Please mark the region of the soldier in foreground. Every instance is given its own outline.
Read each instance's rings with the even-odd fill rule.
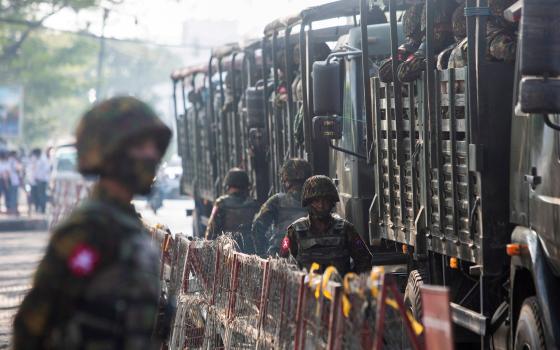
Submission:
[[[281,179],[285,192],[276,194],[269,198],[262,206],[253,221],[253,234],[257,243],[257,253],[261,255],[274,255],[279,252],[280,243],[286,233],[287,228],[291,223],[300,218],[306,216],[307,212],[301,205],[301,193],[303,184],[312,174],[311,166],[306,160],[300,159],[290,159],[284,165],[280,174]],[[272,232],[268,237],[267,234],[272,227]]]
[[[130,201],[135,194],[148,194],[159,163],[169,143],[171,132],[147,105],[133,97],[116,97],[100,103],[85,114],[78,127],[76,135],[79,171],[85,175],[99,175],[99,181],[95,184],[91,196],[54,230],[45,255],[37,269],[32,288],[24,300],[14,320],[14,349],[154,349],[157,343],[152,337],[157,316],[160,292],[159,283],[159,255],[139,217]]]
[[[226,194],[218,198],[215,203],[209,220],[205,236],[206,240],[212,240],[225,233],[233,233],[241,251],[245,253],[254,253],[256,249],[254,240],[251,234],[251,225],[253,218],[259,207],[257,202],[249,196],[249,178],[247,172],[238,168],[233,168],[228,171],[225,180]]]
[[[302,206],[308,210],[308,216],[297,220],[288,227],[288,231],[281,244],[280,255],[284,257],[291,255],[296,259],[300,268],[310,269],[311,265],[315,262],[320,265],[320,274],[327,267],[331,265],[335,267],[341,276],[351,271],[358,273],[364,272],[370,269],[372,257],[366,245],[351,223],[337,216],[332,214],[333,208],[339,200],[338,191],[330,178],[322,175],[311,176],[304,184],[302,196]]]

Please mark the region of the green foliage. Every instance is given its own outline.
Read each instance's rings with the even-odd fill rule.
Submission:
[[[100,41],[94,37],[57,32],[38,27],[28,32],[27,36],[13,52],[4,56],[6,49],[12,47],[30,28],[30,26],[0,22],[0,84],[24,85],[24,119],[22,139],[14,142],[26,146],[44,146],[47,142],[72,135],[78,119],[89,106],[88,94],[97,84],[97,66]],[[169,82],[168,75],[171,70],[180,64],[178,58],[166,50],[152,46],[107,40],[106,45],[102,86],[103,96],[111,96],[117,94],[128,94],[137,96],[149,102],[155,102],[154,86]],[[74,9],[81,9],[95,4],[97,0],[60,0],[42,1],[20,0],[5,1],[0,0],[0,10],[13,6],[12,11],[23,18],[35,18],[34,9],[38,3],[46,3],[58,6],[64,2]]]
[[[38,31],[33,33],[22,45],[16,57],[0,65],[0,83],[10,83],[24,86],[24,113],[23,140],[30,145],[44,144],[48,140],[63,133],[65,128],[72,126],[76,120],[73,115],[78,114],[88,105],[87,92],[91,87],[92,67],[95,67],[95,53],[97,49],[95,43],[90,40],[66,34],[50,34]]]

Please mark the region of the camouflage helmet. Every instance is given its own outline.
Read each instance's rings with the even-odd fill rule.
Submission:
[[[513,0],[488,0],[488,6],[490,9],[491,15],[488,19],[488,25],[490,26],[492,25],[501,29],[505,29],[506,28],[510,29],[516,26],[515,24],[507,21],[504,17],[504,11],[509,7],[516,1]]]
[[[466,18],[464,14],[465,3],[463,2],[455,9],[452,15],[452,28],[455,41],[459,41],[467,36],[466,29]]]
[[[293,158],[295,159],[290,159],[284,163],[280,173],[281,181],[286,182],[300,181],[302,182],[308,179],[312,175],[312,171],[311,166],[307,160],[301,159]]]
[[[304,184],[302,192],[302,206],[305,207],[309,205],[314,199],[321,198],[326,198],[334,203],[339,202],[339,197],[338,192],[334,184],[330,178],[326,176],[322,175],[316,175],[307,179]]]
[[[433,38],[434,52],[439,52],[454,41],[453,34],[453,30],[451,20],[452,15],[457,5],[455,1],[436,0],[434,5],[435,9],[433,17]],[[422,35],[426,35],[426,10],[422,11],[421,26]]]
[[[127,145],[142,137],[148,136],[153,137],[161,156],[165,153],[171,137],[171,131],[157,116],[149,105],[133,97],[114,97],[97,104],[84,114],[76,129],[76,145],[78,157],[78,170],[83,174],[100,175],[106,171],[107,160],[123,152]]]
[[[224,182],[226,187],[234,187],[242,189],[249,187],[250,183],[248,175],[246,171],[242,169],[238,168],[231,168],[228,172],[225,178]]]
[[[404,12],[402,21],[403,23],[403,29],[405,36],[415,42],[420,42],[422,37],[421,22],[422,15],[424,7],[424,3],[420,3],[411,6]]]
[[[488,2],[488,6],[490,9],[492,15],[495,16],[499,17],[503,17],[504,13],[505,10],[512,5],[515,1],[516,0],[489,0]]]

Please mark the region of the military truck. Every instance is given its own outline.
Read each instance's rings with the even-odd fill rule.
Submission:
[[[277,173],[284,158],[301,155],[311,161],[315,173],[333,177],[341,194],[340,213],[351,220],[372,245],[392,254],[375,254],[378,264],[405,264],[407,281],[403,285],[406,303],[414,315],[421,320],[422,308],[419,290],[424,282],[450,287],[457,344],[466,348],[555,349],[560,342],[559,300],[553,297],[560,291],[560,240],[556,231],[560,192],[554,180],[558,165],[559,142],[558,63],[557,2],[540,0],[518,2],[501,12],[516,29],[513,63],[488,58],[487,22],[495,16],[486,0],[468,0],[463,4],[467,34],[462,43],[465,64],[461,67],[436,67],[435,29],[441,28],[435,17],[439,7],[456,3],[452,0],[419,0],[413,4],[423,4],[424,64],[417,79],[400,83],[397,62],[392,62],[390,82],[382,82],[376,70],[385,57],[398,57],[403,38],[402,22],[396,16],[409,8],[410,2],[391,0],[385,2],[343,0],[315,7],[267,25],[263,39],[231,51],[261,59],[243,59],[241,89],[238,93],[246,140],[240,139],[250,168],[260,201],[279,189]],[[374,4],[385,10],[390,23],[371,24],[361,20]],[[217,68],[212,59],[205,75],[209,89],[225,89],[223,74],[210,79]],[[283,81],[292,82],[299,74],[302,88],[300,98],[292,96],[293,84],[283,83],[288,98],[274,103]],[[326,59],[317,60],[312,51],[314,42],[328,42],[333,49]],[[214,141],[209,160],[213,161],[212,180],[219,184],[218,144]],[[350,24],[317,29],[316,22],[339,17],[346,17]],[[293,137],[297,132],[293,123],[301,110],[304,144]],[[205,108],[215,126],[217,108]],[[299,62],[287,59],[299,50]],[[217,193],[202,202],[209,205]],[[260,78],[247,73],[261,71]]]
[[[466,64],[462,67],[435,69],[434,16],[447,1],[426,0],[425,5],[425,63],[418,80],[399,82],[398,65],[393,59],[392,83],[384,83],[374,74],[364,77],[366,132],[366,147],[360,157],[373,167],[374,197],[369,210],[370,240],[372,244],[394,243],[396,249],[408,255],[409,276],[405,294],[406,303],[416,317],[421,318],[422,310],[419,287],[424,283],[448,286],[451,291],[453,320],[456,325],[456,341],[466,348],[556,349],[560,343],[560,302],[555,297],[560,290],[558,217],[559,192],[554,180],[558,170],[558,106],[557,27],[553,18],[560,6],[557,2],[528,0],[513,4],[501,14],[492,13],[486,1],[467,1],[463,8],[466,19]],[[328,107],[311,116],[318,125],[317,134],[345,144],[346,118],[337,105],[345,96],[335,74],[324,73],[328,60],[317,66],[314,75],[318,87],[335,86],[315,95],[325,100],[314,102]],[[496,38],[488,35],[489,16],[503,16],[513,22],[519,21],[517,40],[509,43],[517,55],[512,63],[489,58],[490,41]],[[407,4],[388,1],[390,23],[391,57],[397,57],[400,40],[396,12],[406,10]],[[362,72],[370,72],[372,58],[368,46],[361,47],[362,55]],[[371,39],[370,28],[361,27],[362,41]],[[358,143],[364,139],[358,135],[351,140]],[[336,72],[342,69],[335,64],[331,69]]]
[[[311,67],[314,61],[322,56],[314,54],[319,48],[323,50],[323,59],[330,51],[327,42],[336,43],[340,36],[358,25],[355,18],[353,25],[324,26],[319,29],[312,29],[312,23],[339,17],[354,18],[359,12],[357,2],[346,0],[306,9],[288,18],[279,19],[266,26],[263,38],[240,44],[230,44],[213,50],[207,67],[192,67],[175,71],[171,76],[174,88],[175,114],[178,127],[179,148],[183,161],[182,191],[195,199],[195,235],[199,236],[203,233],[214,201],[222,192],[221,181],[230,167],[237,166],[249,171],[256,199],[262,203],[272,194],[282,190],[279,178],[279,172],[284,160],[293,157],[305,157],[312,162],[315,173],[329,174],[327,142],[312,135],[308,111],[312,106]],[[296,138],[296,112],[303,116],[301,120],[302,134],[300,140]],[[360,229],[361,233],[367,233],[367,218],[362,210]],[[297,77],[301,77],[302,97],[292,91],[297,84]],[[299,26],[299,32],[292,34],[292,29]],[[191,96],[199,102],[193,104]]]

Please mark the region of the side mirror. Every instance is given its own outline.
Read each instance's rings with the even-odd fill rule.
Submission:
[[[332,60],[330,61],[317,61],[313,63],[313,69],[312,73],[313,83],[313,110],[315,117],[313,119],[313,129],[315,137],[326,137],[332,139],[340,139],[342,136],[342,94],[341,71],[340,63],[336,61]]]
[[[557,16],[560,9],[560,4],[555,0],[524,0],[523,3],[520,28],[519,40],[521,52],[520,63],[521,74],[525,76],[531,75],[536,76],[556,76],[560,75],[560,29]]]
[[[548,114],[556,114],[560,113],[560,79],[547,79],[531,77],[526,77],[521,80],[519,92],[519,102],[520,108],[523,113]]]
[[[314,115],[318,116],[329,115],[342,115],[342,89],[340,63],[336,61],[317,61],[313,63],[312,79],[313,77],[313,107]]]
[[[558,25],[557,14],[560,9],[560,4],[553,0],[523,0],[519,40],[520,60],[520,72],[523,77],[520,83],[519,92],[519,108],[524,113],[555,114],[560,113],[560,80],[554,77],[560,77],[560,26]]]

